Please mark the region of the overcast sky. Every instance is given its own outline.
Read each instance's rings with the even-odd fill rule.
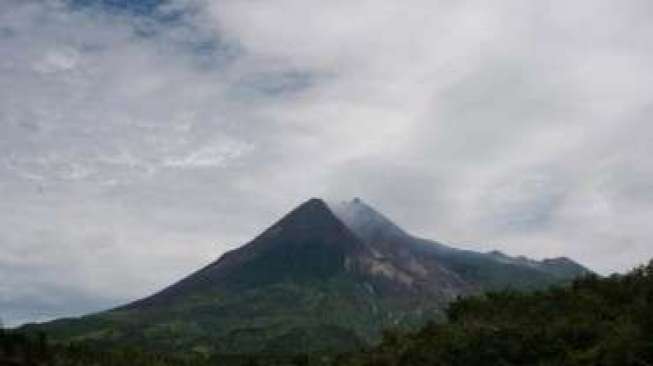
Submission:
[[[1,0],[0,13],[0,315],[8,325],[99,310],[147,295],[251,239],[298,203],[315,196],[338,200],[359,196],[412,233],[463,248],[484,251],[494,249],[535,258],[568,256],[603,274],[624,271],[653,257],[653,161],[653,2],[646,0],[505,1],[413,0],[403,1],[209,0],[134,0],[129,7],[97,5],[101,0]]]

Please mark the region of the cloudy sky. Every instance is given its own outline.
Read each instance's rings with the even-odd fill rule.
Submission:
[[[149,294],[247,241],[295,205],[313,196],[337,200],[359,196],[415,234],[473,250],[497,250],[539,258],[567,255],[601,273],[624,271],[653,257],[653,165],[650,158],[653,148],[653,3],[648,0],[507,1],[393,0],[274,0],[1,0],[0,13],[0,315],[8,325],[98,310]]]

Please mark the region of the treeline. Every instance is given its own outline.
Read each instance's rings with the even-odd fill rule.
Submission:
[[[577,280],[569,286],[529,293],[506,291],[458,300],[450,306],[447,313],[449,321],[443,324],[431,323],[415,333],[386,332],[381,344],[369,351],[341,357],[335,364],[351,366],[422,366],[525,365],[556,366],[567,365],[640,366],[653,365],[653,260],[649,265],[640,267],[625,275],[614,275],[605,279],[592,275]]]
[[[149,352],[144,351],[136,348],[124,347],[107,350],[91,346],[87,343],[51,344],[44,333],[28,334],[2,330],[0,327],[0,366],[293,366],[328,365],[330,358],[325,355],[291,355],[269,354],[243,355],[215,355],[208,357]]]
[[[0,328],[0,365],[37,365],[45,363],[49,361],[50,353],[48,346],[46,335],[42,333],[32,337],[22,334],[5,331],[4,329]]]
[[[44,333],[30,334],[18,333],[10,331],[0,330],[0,366],[88,366],[92,365],[103,366],[202,366],[202,363],[156,354],[148,353],[134,349],[120,349],[109,351],[102,351],[91,348],[83,344],[53,345],[49,343],[47,337]]]

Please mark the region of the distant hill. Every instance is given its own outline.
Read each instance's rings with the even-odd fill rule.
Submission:
[[[112,310],[75,319],[63,319],[40,325],[25,326],[27,330],[45,330],[58,341],[80,341],[101,346],[122,345],[137,345],[153,351],[192,351],[201,354],[336,352],[356,349],[379,340],[383,329],[396,328],[414,329],[428,321],[443,319],[446,306],[456,298],[504,288],[536,289],[567,282],[590,271],[567,258],[536,261],[520,257],[514,258],[498,252],[482,253],[455,249],[436,242],[412,236],[359,199],[330,206],[320,199],[312,199],[299,206],[246,245],[226,253],[216,261],[174,284],[151,296]]]

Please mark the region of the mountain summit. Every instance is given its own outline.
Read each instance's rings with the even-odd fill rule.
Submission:
[[[511,257],[499,252],[481,253],[456,249],[437,242],[414,237],[360,199],[328,205],[320,199],[314,198],[300,205],[244,246],[226,253],[214,262],[156,294],[112,310],[76,319],[67,319],[36,326],[60,339],[85,339],[105,346],[127,342],[157,349],[182,349],[213,353],[300,352],[323,350],[343,351],[375,342],[386,327],[415,327],[429,320],[440,319],[447,304],[457,297],[499,288],[533,289],[566,282],[588,270],[567,258],[536,261],[519,257]]]
[[[365,241],[372,241],[392,237],[400,237],[409,235],[398,226],[390,220],[357,197],[352,200],[330,205],[330,207],[334,214],[356,234]]]
[[[363,243],[338,219],[321,199],[313,198],[297,207],[246,245],[226,253],[214,262],[158,293],[129,305],[124,308],[139,308],[144,306],[165,305],[184,300],[188,296],[206,291],[240,291],[285,282],[303,282],[328,278],[344,270],[346,259],[360,254],[366,249]]]

